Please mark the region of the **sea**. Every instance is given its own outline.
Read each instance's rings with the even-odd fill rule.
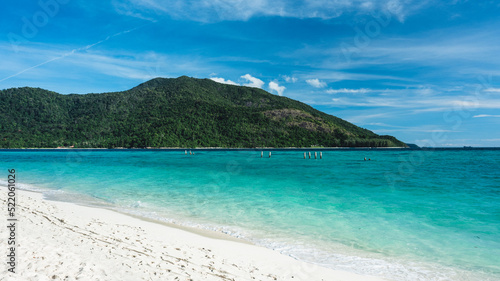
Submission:
[[[44,193],[44,198],[115,210],[128,214],[184,227],[221,232],[309,263],[312,267],[304,269],[304,275],[316,265],[395,280],[500,280],[500,149],[311,149],[185,150],[135,149],[113,150],[85,150],[67,149],[49,150],[22,150],[0,150],[0,185],[6,186],[8,169],[16,169],[18,188]]]

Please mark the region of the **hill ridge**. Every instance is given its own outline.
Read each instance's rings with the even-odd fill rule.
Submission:
[[[72,146],[76,148],[153,147],[214,147],[237,148],[270,147],[309,147],[313,146],[336,147],[405,147],[404,143],[391,136],[381,136],[334,116],[321,112],[308,105],[286,97],[276,96],[258,88],[223,84],[207,79],[199,79],[182,76],[178,78],[154,78],[128,90],[117,92],[62,95],[52,91],[32,87],[13,88],[0,91],[0,148],[47,148],[65,146]]]

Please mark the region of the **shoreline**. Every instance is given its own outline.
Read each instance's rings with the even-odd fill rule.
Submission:
[[[304,147],[282,147],[278,148],[272,147],[250,148],[235,148],[213,147],[180,148],[176,147],[162,147],[126,148],[121,147],[117,148],[70,148],[62,147],[60,148],[0,148],[0,150],[63,150],[61,151],[68,150],[164,150],[171,151],[194,150],[205,150],[209,151],[216,150],[243,151],[249,151],[272,150],[315,150],[418,150],[418,149],[402,147],[314,147],[310,148]]]
[[[17,247],[18,273],[8,273],[6,280],[15,280],[23,277],[28,280],[52,279],[57,280],[99,279],[108,280],[175,280],[226,280],[385,280],[380,278],[331,269],[300,261],[272,250],[241,241],[236,238],[228,239],[225,234],[208,231],[192,231],[193,229],[133,216],[105,208],[85,206],[75,203],[43,199],[43,193],[22,190],[17,190],[18,243]],[[1,232],[0,244],[5,244],[6,233]]]
[[[438,151],[457,150],[461,151],[488,150],[500,150],[500,147],[492,146],[494,147],[421,147],[417,148],[405,147],[316,147],[310,148],[304,147],[282,147],[276,148],[272,147],[250,148],[235,148],[213,147],[180,148],[174,147],[164,147],[124,148],[123,147],[117,148],[0,148],[0,151],[182,151],[186,150],[201,151],[266,151],[264,152],[273,151],[301,151],[305,152],[310,151]]]
[[[212,147],[181,148],[177,147],[163,147],[125,148],[121,147],[117,148],[71,148],[64,147],[60,148],[0,148],[0,151],[27,151],[31,150],[35,151],[39,150],[56,151],[90,151],[94,150],[99,151],[142,151],[181,151],[185,150],[208,151],[271,151],[269,150],[278,151],[315,151],[313,150],[322,151],[349,151],[382,150],[407,151],[452,150],[500,150],[500,147],[420,147],[416,148],[406,147],[314,147],[310,148],[304,147],[282,147],[278,148],[272,147],[250,148],[234,148]]]

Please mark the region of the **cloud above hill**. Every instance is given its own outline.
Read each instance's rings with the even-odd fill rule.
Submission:
[[[263,88],[262,87],[265,83],[261,80],[250,75],[251,74],[247,74],[240,77],[248,81],[250,83],[243,84],[243,86],[259,88]]]
[[[279,84],[273,81],[272,81],[270,82],[269,83],[269,87],[271,91],[275,91],[277,92],[279,96],[283,96],[283,93],[286,88],[287,87],[281,86],[279,86]]]

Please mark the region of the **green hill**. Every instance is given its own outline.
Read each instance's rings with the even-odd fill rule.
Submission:
[[[0,91],[0,148],[46,148],[62,146],[72,146],[76,148],[153,147],[307,147],[315,146],[334,147],[340,146],[403,147],[405,144],[390,136],[380,136],[368,130],[356,126],[339,118],[321,112],[303,103],[284,97],[273,95],[261,89],[221,84],[208,79],[196,79],[183,76],[175,79],[156,78],[127,91],[100,94],[64,95],[37,88],[14,88]]]

